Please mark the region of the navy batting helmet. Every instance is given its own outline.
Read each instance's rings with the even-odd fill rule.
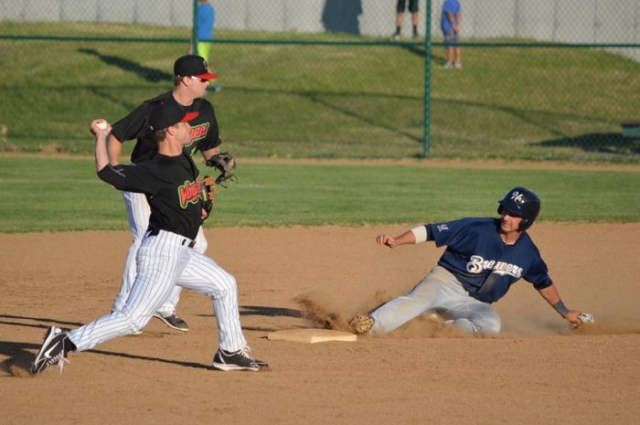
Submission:
[[[531,226],[540,212],[541,204],[540,198],[531,190],[523,187],[515,187],[506,194],[503,199],[499,201],[498,214],[502,214],[503,210],[507,210],[515,215],[523,218],[519,228],[520,231],[524,231]]]

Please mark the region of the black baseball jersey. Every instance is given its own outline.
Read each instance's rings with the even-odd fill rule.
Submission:
[[[158,153],[148,160],[133,165],[113,167],[109,164],[97,173],[100,178],[120,190],[145,194],[151,210],[149,225],[149,230],[163,230],[175,233],[194,240],[198,232],[201,223],[202,201],[201,186],[198,180],[198,169],[185,150],[181,155],[174,157],[168,157]]]
[[[145,101],[128,115],[112,125],[112,134],[121,142],[138,139],[131,156],[131,162],[138,164],[151,158],[157,151],[157,144],[148,130],[149,126],[148,119],[151,105],[158,102],[173,103],[181,107],[185,113],[192,112],[199,112],[199,116],[190,122],[191,128],[191,143],[184,148],[193,156],[196,150],[205,151],[219,146],[221,142],[219,135],[219,129],[213,106],[208,100],[200,98],[195,99],[191,106],[182,106],[176,101],[171,92],[167,92],[156,97]]]

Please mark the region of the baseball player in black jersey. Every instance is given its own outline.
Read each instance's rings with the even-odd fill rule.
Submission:
[[[192,155],[197,151],[201,152],[205,160],[218,153],[220,143],[219,130],[213,106],[210,102],[202,98],[211,81],[215,81],[218,77],[209,71],[206,61],[201,56],[187,55],[177,59],[174,65],[174,86],[172,90],[144,102],[128,115],[114,124],[108,140],[109,161],[113,164],[118,164],[123,142],[136,139],[136,143],[131,156],[131,163],[139,164],[153,157],[157,150],[156,142],[147,131],[150,107],[155,104],[160,103],[173,104],[187,113],[196,111],[199,115],[191,122],[191,139],[185,149]],[[128,252],[119,293],[112,308],[116,311],[122,308],[127,298],[136,275],[136,254],[143,236],[148,227],[150,210],[146,198],[140,193],[125,191],[123,197],[129,220],[129,224],[133,237],[133,242]],[[176,314],[176,306],[179,299],[181,288],[176,286],[165,302],[159,308],[155,315],[173,329],[188,332],[188,324]],[[196,238],[196,250],[204,254],[208,245],[201,227]]]
[[[48,329],[42,346],[31,368],[31,373],[40,373],[53,364],[58,364],[61,372],[69,352],[89,350],[98,344],[120,336],[136,333],[145,326],[176,285],[194,290],[212,298],[219,335],[219,348],[213,359],[213,368],[224,371],[241,370],[257,371],[268,368],[268,364],[251,356],[241,328],[235,279],[212,259],[194,249],[201,221],[208,214],[203,206],[202,179],[198,179],[198,170],[193,161],[183,148],[191,141],[189,121],[197,119],[198,112],[185,113],[184,109],[172,102],[154,104],[150,110],[148,123],[158,144],[157,153],[150,159],[135,165],[119,166],[109,163],[107,148],[107,136],[112,128],[103,120],[93,120],[91,130],[96,136],[96,170],[100,178],[119,190],[145,194],[151,209],[148,229],[144,235],[137,253],[137,274],[125,303],[121,308],[78,329],[67,331],[52,326]]]

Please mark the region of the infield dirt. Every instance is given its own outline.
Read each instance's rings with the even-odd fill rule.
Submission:
[[[381,233],[398,234],[410,226],[356,227],[299,227],[262,229],[208,228],[209,254],[237,278],[243,328],[256,357],[270,362],[269,372],[217,372],[209,368],[218,343],[210,299],[185,290],[177,310],[192,328],[188,333],[175,332],[153,319],[141,335],[119,338],[105,343],[88,352],[71,354],[62,376],[55,367],[34,377],[23,372],[36,355],[47,326],[75,327],[108,313],[116,293],[130,236],[128,232],[100,232],[0,235],[2,307],[0,311],[0,398],[2,402],[2,423],[15,425],[110,424],[292,424],[451,424],[568,425],[637,424],[640,417],[640,340],[638,262],[640,224],[570,224],[538,223],[530,230],[568,307],[594,313],[597,323],[574,332],[526,282],[520,282],[495,306],[503,318],[503,333],[492,337],[464,336],[438,328],[430,320],[418,319],[386,337],[359,337],[357,342],[330,342],[314,344],[267,340],[267,334],[276,330],[315,327],[324,321],[340,325],[349,314],[366,310],[409,289],[432,268],[442,251],[430,243],[391,250],[374,245],[374,237]]]

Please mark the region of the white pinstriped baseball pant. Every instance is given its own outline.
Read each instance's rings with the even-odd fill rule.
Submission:
[[[212,259],[188,247],[191,240],[170,232],[161,231],[155,236],[144,235],[137,255],[138,273],[125,304],[122,308],[68,333],[69,337],[79,351],[89,350],[96,345],[117,337],[135,333],[145,326],[176,285],[193,290],[212,297],[218,331],[219,347],[228,351],[236,351],[245,347],[247,343],[243,335],[240,322],[236,281],[234,277],[223,269]]]
[[[149,224],[150,208],[145,195],[141,193],[123,192],[123,197],[128,216],[129,225],[133,238],[133,242],[128,251],[125,263],[120,290],[114,302],[112,309],[114,311],[118,311],[124,306],[136,276],[136,255]],[[165,317],[175,313],[176,306],[180,298],[181,287],[176,286],[170,293],[167,299],[158,309],[157,313]],[[196,240],[195,250],[203,254],[205,253],[208,245],[201,225]]]

